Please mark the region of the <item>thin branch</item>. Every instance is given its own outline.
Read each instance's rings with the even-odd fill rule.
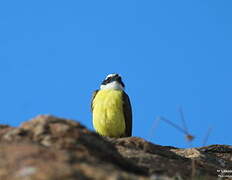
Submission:
[[[169,120],[163,117],[159,117],[159,118],[172,126],[183,133],[187,135],[189,135],[189,133],[184,129],[175,124]]]
[[[189,133],[187,126],[184,115],[182,107],[180,105],[179,110],[179,111],[181,118],[181,119],[183,126],[187,133],[188,131]]]
[[[154,133],[152,132],[154,132],[158,125],[160,120],[161,120],[158,116],[153,123],[152,126],[150,134],[151,137]]]
[[[203,141],[202,147],[203,146],[205,146],[211,133],[212,129],[212,127],[208,128],[207,132]]]

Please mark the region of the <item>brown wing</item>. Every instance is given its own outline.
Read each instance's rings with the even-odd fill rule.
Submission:
[[[124,113],[126,128],[125,137],[131,136],[132,134],[132,110],[130,100],[128,95],[124,92],[123,93],[123,103],[124,101],[123,106]]]
[[[95,97],[99,90],[95,90],[92,95],[91,104],[91,111],[93,111],[93,101]]]

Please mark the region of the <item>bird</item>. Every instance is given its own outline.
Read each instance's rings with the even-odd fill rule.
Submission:
[[[125,86],[120,75],[118,74],[110,74],[101,82],[100,89],[93,92],[91,103],[92,114],[92,118],[93,126],[97,133],[103,136],[117,138],[126,137],[130,137],[132,134],[132,110],[131,103],[129,97],[125,91]]]

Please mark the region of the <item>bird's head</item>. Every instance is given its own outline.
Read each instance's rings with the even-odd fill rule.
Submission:
[[[106,89],[111,89],[124,90],[125,86],[123,82],[122,81],[121,76],[118,74],[109,74],[103,81],[101,84],[100,88],[101,90]]]

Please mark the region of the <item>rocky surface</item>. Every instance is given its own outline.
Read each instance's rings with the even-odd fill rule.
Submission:
[[[80,180],[84,179],[113,180],[164,180],[207,179],[212,180],[221,178],[218,176],[224,176],[220,179],[230,179],[226,176],[232,176],[232,160],[232,146],[220,145],[213,145],[199,148],[181,149],[153,144],[140,138],[134,137],[115,139],[102,137],[88,130],[78,122],[46,115],[42,115],[22,124],[20,127],[12,127],[4,125],[0,125],[0,180]]]

